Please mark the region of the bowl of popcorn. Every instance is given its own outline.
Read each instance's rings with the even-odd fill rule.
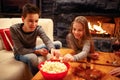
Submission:
[[[66,62],[62,62],[58,60],[48,60],[44,62],[41,62],[38,66],[39,69],[45,80],[63,80],[63,78],[67,75],[70,65]]]

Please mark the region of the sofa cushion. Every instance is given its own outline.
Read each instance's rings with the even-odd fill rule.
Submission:
[[[12,51],[1,50],[0,53],[0,80],[31,80],[32,76],[33,77],[27,65],[22,62],[18,61],[14,59],[14,56]]]
[[[1,38],[1,34],[0,37],[0,50],[3,50],[4,48],[3,43]]]
[[[10,50],[8,43],[6,39],[3,31],[5,29],[0,29],[0,33],[1,39],[6,50]]]
[[[10,33],[10,29],[4,29],[4,34],[8,43],[9,43],[10,48],[13,50],[13,45],[12,38]]]
[[[12,26],[12,22],[11,22],[10,18],[0,18],[0,29],[9,28],[10,26],[11,24]]]
[[[0,50],[0,63],[6,61],[4,60],[8,60],[12,57],[13,59],[14,56],[13,51]]]
[[[38,25],[42,26],[43,29],[48,37],[53,41],[53,20],[51,19],[42,19],[44,18],[40,19],[39,18]]]
[[[10,51],[11,49],[12,51],[12,44],[13,46],[12,40],[10,34],[9,29],[5,28],[6,29],[0,29],[0,34],[1,38],[6,50]]]

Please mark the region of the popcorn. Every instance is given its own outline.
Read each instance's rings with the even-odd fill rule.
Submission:
[[[54,73],[58,73],[66,71],[67,69],[66,65],[63,63],[59,62],[45,61],[46,62],[42,65],[41,70],[45,71],[43,72]]]

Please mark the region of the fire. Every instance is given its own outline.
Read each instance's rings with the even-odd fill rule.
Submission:
[[[89,23],[88,21],[88,26],[91,33],[102,34],[106,34],[108,33],[104,30],[103,30],[101,26],[102,26],[102,23],[99,21],[97,21],[98,24],[91,25],[90,21]]]

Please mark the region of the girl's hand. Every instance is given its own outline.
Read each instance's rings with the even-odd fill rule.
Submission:
[[[40,49],[39,49],[34,52],[37,54],[41,54],[42,56],[46,56],[48,54],[48,50],[44,48]]]
[[[63,58],[63,61],[67,62],[70,61],[74,61],[74,57],[70,54],[66,54]]]
[[[118,51],[113,52],[115,53],[115,56],[116,54],[119,58],[120,56],[120,50]]]
[[[92,59],[97,60],[99,57],[99,53],[95,52],[96,53],[91,53],[90,56]]]

